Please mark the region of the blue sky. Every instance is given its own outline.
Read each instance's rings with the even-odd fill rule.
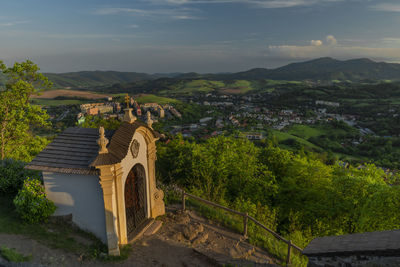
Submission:
[[[133,0],[115,0],[111,1],[101,0],[0,0],[0,59],[9,64],[29,58],[39,65],[44,72],[61,72],[85,70],[109,70],[147,72],[217,72],[240,71],[256,67],[277,67],[288,63],[326,56],[343,59],[366,57],[379,61],[400,62],[400,1],[386,0]]]

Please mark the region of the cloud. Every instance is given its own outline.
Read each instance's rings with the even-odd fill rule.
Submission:
[[[392,62],[400,60],[400,47],[376,47],[343,45],[339,45],[335,37],[329,35],[326,37],[327,43],[319,45],[318,40],[312,40],[309,45],[302,46],[298,45],[288,45],[268,46],[267,49],[266,56],[270,58],[286,60],[304,60],[322,57],[332,57],[342,59],[361,57],[371,58],[377,60],[382,60]],[[400,42],[400,38],[384,38],[380,40],[381,45],[388,41],[393,42]]]
[[[132,38],[136,37],[135,35],[131,35],[113,34],[66,34],[58,33],[56,34],[40,34],[42,38],[62,39],[107,39],[116,40],[116,39],[120,40],[124,38]]]
[[[310,43],[312,46],[319,46],[323,45],[322,41],[320,40],[311,40]]]
[[[299,6],[309,6],[319,4],[334,2],[339,2],[348,1],[350,0],[150,0],[154,3],[163,4],[186,5],[184,4],[216,4],[233,3],[246,4],[251,5],[256,7],[267,8],[287,8]]]
[[[335,37],[332,35],[328,35],[326,38],[326,40],[327,44],[333,46],[337,45],[337,41]]]
[[[2,22],[0,23],[0,27],[9,27],[17,25],[22,24],[30,23],[32,21],[25,20],[27,21],[16,21]]]
[[[97,15],[118,15],[122,14],[133,15],[137,15],[145,17],[153,17],[157,18],[162,17],[166,17],[172,19],[186,20],[191,19],[197,19],[201,18],[192,14],[199,11],[197,9],[189,8],[175,8],[153,9],[140,9],[132,8],[110,7],[105,8],[98,8],[93,11],[92,14]]]
[[[383,3],[379,4],[370,6],[370,8],[378,11],[393,12],[400,12],[400,4],[388,3]]]
[[[132,25],[127,25],[127,28],[133,28],[134,29],[139,28],[139,26],[135,24],[130,24]]]
[[[400,38],[392,37],[389,37],[381,39],[382,42],[386,44],[398,44],[396,45],[400,44]]]

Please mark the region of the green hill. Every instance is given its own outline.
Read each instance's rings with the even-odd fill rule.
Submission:
[[[54,84],[54,88],[63,88],[67,87],[76,88],[83,88],[103,86],[110,86],[114,84],[121,83],[127,83],[153,79],[153,76],[148,74],[143,73],[129,72],[105,71],[80,71],[80,72],[58,73],[60,74],[52,73],[44,73]]]

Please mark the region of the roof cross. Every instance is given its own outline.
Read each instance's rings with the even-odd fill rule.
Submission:
[[[126,105],[127,103],[127,108],[129,108],[129,106],[130,98],[128,94],[126,94],[125,99]]]

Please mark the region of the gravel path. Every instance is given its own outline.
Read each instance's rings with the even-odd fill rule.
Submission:
[[[8,262],[0,257],[0,266],[40,267],[45,266],[53,267],[98,266],[160,266],[164,267],[171,266],[220,266],[226,264],[241,266],[275,266],[273,258],[263,251],[254,247],[243,240],[241,236],[216,225],[193,212],[168,212],[166,216],[162,217],[163,225],[157,233],[150,236],[146,236],[132,244],[132,251],[128,259],[123,262],[111,263],[99,261],[86,261],[82,262],[79,255],[48,247],[29,238],[19,235],[0,234],[0,246],[4,245],[9,248],[15,248],[17,252],[27,255],[31,254],[33,258],[29,263],[17,264]]]

